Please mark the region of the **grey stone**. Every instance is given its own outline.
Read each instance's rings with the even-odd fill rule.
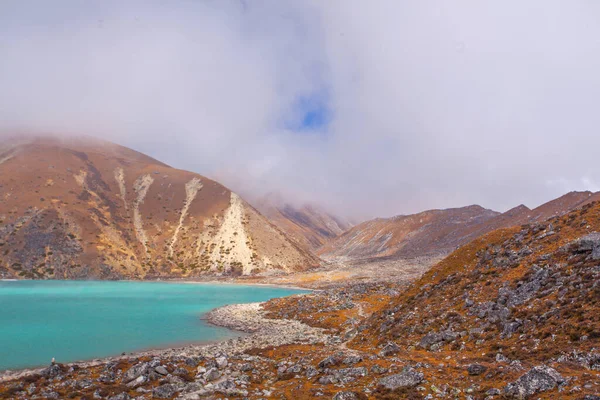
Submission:
[[[408,387],[412,387],[416,386],[423,381],[424,377],[423,373],[416,371],[411,368],[406,368],[402,373],[388,376],[383,378],[379,380],[378,385],[383,387],[387,389],[394,390],[399,388]]]
[[[157,366],[155,369],[156,372],[161,375],[168,375],[168,371],[164,366],[160,365],[161,366]]]
[[[52,400],[56,400],[60,399],[60,394],[54,391],[48,391],[43,393],[42,394],[44,399]]]
[[[325,368],[337,365],[341,362],[340,361],[337,357],[333,356],[329,356],[322,360],[318,365],[319,368]]]
[[[221,374],[218,369],[214,368],[210,368],[203,376],[203,378],[208,382],[216,380],[219,378],[220,378]]]
[[[225,368],[228,364],[228,361],[226,357],[219,357],[215,359],[218,368],[221,369]]]
[[[474,376],[475,376],[483,374],[487,369],[488,368],[480,364],[472,364],[467,367],[468,374]]]
[[[305,372],[306,377],[310,379],[318,375],[319,373],[317,369],[311,366],[307,368]]]
[[[140,363],[133,366],[127,371],[124,377],[124,382],[129,382],[137,378],[141,375],[144,375],[148,373],[149,368],[149,364],[145,362],[144,363]]]
[[[536,393],[547,391],[553,389],[558,385],[566,381],[555,369],[545,366],[536,366],[522,376],[517,381],[508,384],[505,388],[505,394],[521,399],[524,399]]]
[[[323,376],[318,379],[318,383],[324,385],[332,384],[337,382],[337,379],[332,375],[325,375],[327,376]]]
[[[362,377],[368,375],[368,370],[364,367],[358,367],[356,368],[347,368],[341,369],[337,371],[341,376]]]
[[[371,367],[370,372],[376,374],[383,374],[388,372],[388,368],[382,367],[378,365],[375,365]]]
[[[380,352],[379,354],[384,357],[396,354],[400,351],[400,347],[396,344],[392,342],[388,342]]]
[[[434,332],[430,332],[423,337],[419,343],[419,346],[425,349],[429,349],[432,345],[439,343],[443,341],[443,338],[441,334]]]
[[[358,363],[364,360],[363,359],[361,356],[360,356],[353,355],[346,357],[343,361],[342,360],[343,364],[350,365]]]
[[[53,378],[60,376],[63,372],[62,367],[60,364],[52,364],[47,368],[41,371],[41,375],[46,378],[48,379]]]
[[[594,232],[582,237],[578,241],[578,246],[579,246],[578,250],[582,252],[590,252],[588,251],[596,252],[600,247],[600,233]]]
[[[152,394],[153,398],[164,399],[168,399],[174,396],[178,391],[175,385],[171,384],[164,384],[153,389]]]
[[[93,385],[93,381],[92,380],[88,378],[83,378],[85,379],[78,380],[76,384],[76,387],[79,389],[85,389],[90,387]]]
[[[357,400],[359,399],[358,395],[354,392],[351,392],[345,391],[343,392],[339,392],[331,399],[334,400]]]
[[[147,382],[147,380],[146,376],[142,375],[141,375],[136,378],[128,383],[127,384],[128,387],[132,388],[136,388],[142,385]]]
[[[131,396],[127,393],[125,391],[114,396],[109,397],[108,400],[130,400],[131,398]]]

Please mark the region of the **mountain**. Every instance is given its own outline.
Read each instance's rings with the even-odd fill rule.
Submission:
[[[353,224],[348,220],[332,214],[315,205],[307,204],[299,207],[286,202],[280,195],[274,194],[269,194],[257,200],[253,203],[260,212],[290,237],[306,249],[313,251],[319,248],[340,235],[347,230],[351,228]]]
[[[0,146],[0,277],[75,279],[103,279],[177,277],[199,276],[205,274],[265,274],[303,270],[319,265],[318,259],[302,249],[240,197],[218,183],[195,173],[175,169],[145,155],[115,144],[89,138],[45,138],[5,139]]]
[[[499,215],[497,212],[474,205],[468,207],[439,210],[432,210],[412,215],[404,215],[386,219],[381,218],[361,223],[352,228],[339,237],[322,247],[318,252],[324,259],[342,259],[407,258],[444,254],[476,237],[478,231],[485,222]]]
[[[600,345],[600,267],[600,202],[583,205],[579,210],[541,222],[494,231],[462,247],[433,267],[418,281],[390,301],[388,306],[363,323],[367,328],[353,342],[357,349],[389,348],[389,353],[409,364],[423,360],[440,368],[422,370],[431,385],[446,383],[462,388],[468,386],[473,388],[473,398],[484,398],[488,389],[497,388],[502,398],[534,398],[589,399],[584,394],[597,393],[600,364],[598,349]],[[403,395],[408,398],[418,390],[410,388]],[[544,397],[539,393],[549,391]]]
[[[496,229],[543,221],[550,218],[563,215],[573,210],[600,199],[600,192],[596,193],[589,192],[571,192],[531,210],[523,204],[503,213],[499,213],[476,206],[452,209],[426,211],[419,214],[367,221],[354,227],[333,241],[319,249],[318,253],[322,258],[330,260],[347,260],[382,259],[388,258],[403,259],[435,255],[444,255],[476,238]]]

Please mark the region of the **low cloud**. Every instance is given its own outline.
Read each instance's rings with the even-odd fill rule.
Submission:
[[[236,190],[255,196],[277,190],[293,201],[314,201],[343,214],[364,217],[381,216],[477,203],[501,211],[521,203],[533,207],[568,190],[597,189],[600,173],[597,163],[600,92],[600,27],[594,17],[600,14],[600,3],[578,1],[488,2],[304,1],[205,1],[201,2],[117,1],[92,2],[58,1],[50,3],[11,0],[0,2],[0,130],[92,134],[147,153],[178,168],[189,169],[217,179]]]

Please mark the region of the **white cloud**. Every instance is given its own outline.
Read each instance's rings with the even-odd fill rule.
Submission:
[[[595,110],[600,102],[600,27],[596,22],[600,4],[582,1],[482,2],[313,1],[99,2],[57,1],[49,4],[32,1],[9,1],[0,2],[0,127],[96,134],[135,148],[174,165],[218,178],[241,192],[283,190],[290,198],[323,202],[336,210],[369,216],[386,215],[476,203],[502,210],[523,202],[532,207],[562,193],[564,187],[575,189],[595,188],[600,176],[595,157],[600,144],[600,114]],[[298,99],[326,91],[332,120],[319,134],[290,132],[282,122],[294,114]],[[565,185],[547,184],[562,179]]]

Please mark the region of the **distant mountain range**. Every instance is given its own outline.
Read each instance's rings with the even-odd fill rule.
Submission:
[[[542,221],[568,212],[600,199],[600,193],[572,192],[532,210],[522,204],[502,214],[479,206],[425,211],[417,214],[375,219],[355,225],[350,221],[311,204],[296,206],[277,193],[252,200],[254,207],[219,183],[195,173],[176,169],[143,154],[109,142],[85,137],[64,139],[48,137],[6,139],[0,145],[0,278],[119,279],[190,278],[206,275],[260,275],[285,274],[308,270],[322,265],[322,260],[340,262],[402,260],[445,255],[470,241],[496,229]]]
[[[532,210],[523,205],[514,208],[504,213],[499,213],[476,205],[442,210],[431,210],[412,215],[403,215],[390,218],[370,220],[357,225],[319,249],[318,253],[323,259],[342,261],[373,259],[407,259],[425,256],[442,256],[480,236],[496,229],[543,221],[549,218],[566,214],[568,212],[600,199],[600,193],[584,192],[572,192],[544,204]]]

